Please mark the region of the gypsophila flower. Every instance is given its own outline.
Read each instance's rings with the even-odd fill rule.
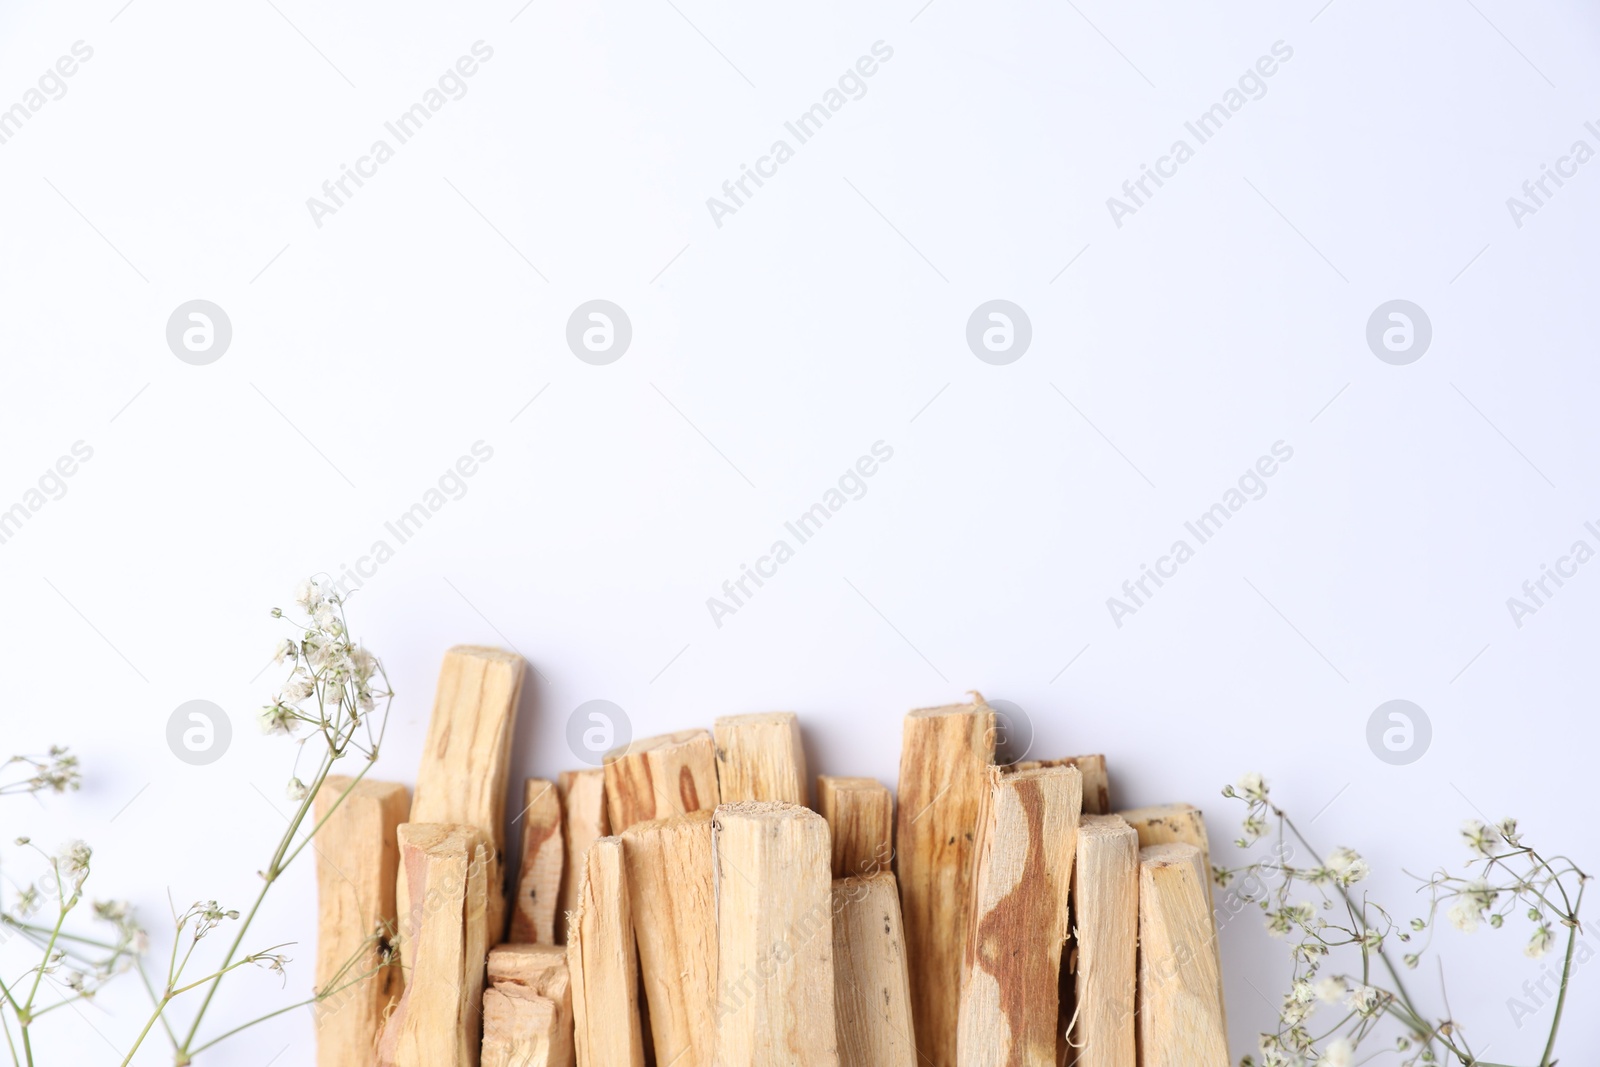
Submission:
[[[286,787],[286,793],[289,799],[295,801],[303,800],[307,795],[309,791],[308,787],[297,777],[291,777]]]
[[[262,708],[258,714],[258,722],[264,734],[279,733],[290,735],[294,733],[296,718],[295,710],[281,702]]]
[[[1263,776],[1256,772],[1248,772],[1239,779],[1235,787],[1239,794],[1248,800],[1258,802],[1265,801],[1268,791],[1268,786]]]
[[[1354,1055],[1354,1047],[1348,1039],[1341,1037],[1330,1042],[1323,1051],[1320,1061],[1325,1067],[1351,1067]]]
[[[1362,1017],[1369,1018],[1377,1012],[1383,1000],[1382,992],[1376,988],[1361,984],[1356,984],[1350,990],[1347,1000],[1348,1007]]]
[[[294,596],[295,602],[305,611],[310,612],[314,610],[314,606],[320,602],[320,590],[316,583],[306,579],[297,584]]]
[[[1513,847],[1521,847],[1521,836],[1517,828],[1517,821],[1513,818],[1505,818],[1497,825],[1496,829],[1501,838],[1509,845]]]
[[[1355,851],[1341,846],[1328,856],[1326,866],[1340,886],[1348,886],[1365,879],[1370,873],[1370,867]]]
[[[1468,933],[1476,931],[1480,924],[1480,910],[1467,898],[1463,897],[1457,899],[1450,907],[1447,912],[1447,917],[1450,922],[1457,930]]]
[[[1540,958],[1548,952],[1554,940],[1554,934],[1550,925],[1546,923],[1538,925],[1524,950],[1525,955],[1531,959]]]
[[[1347,986],[1343,979],[1335,976],[1331,976],[1320,979],[1315,983],[1314,988],[1317,998],[1323,1002],[1331,1004],[1338,1003],[1348,992]]]
[[[1495,846],[1495,831],[1485,823],[1479,820],[1468,820],[1463,823],[1461,834],[1464,840],[1470,849],[1481,856],[1488,856],[1493,854]]]
[[[273,663],[281,663],[287,660],[292,660],[298,657],[298,646],[292,639],[284,638],[279,641],[274,649]]]

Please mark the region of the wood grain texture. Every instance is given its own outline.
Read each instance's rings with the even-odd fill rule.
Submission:
[[[1085,815],[1079,826],[1073,876],[1075,971],[1073,977],[1076,1017],[1067,1063],[1083,1067],[1136,1067],[1136,1036],[1135,1015],[1137,978],[1139,846],[1136,832],[1117,815]]]
[[[748,802],[718,806],[713,823],[717,902],[717,955],[720,992],[715,1063],[719,1067],[839,1067],[835,1017],[829,832],[823,818],[806,808],[782,803]]]
[[[1119,814],[1137,832],[1141,848],[1164,844],[1181,843],[1193,845],[1199,850],[1203,880],[1211,926],[1211,945],[1219,973],[1221,969],[1220,942],[1218,938],[1215,918],[1214,885],[1211,870],[1208,834],[1201,810],[1189,803],[1169,803],[1126,810]],[[1226,1006],[1224,1001],[1223,1017],[1226,1024]]]
[[[836,1023],[840,1067],[916,1067],[909,979],[897,883],[892,873],[886,872],[836,879],[833,884],[833,933]]]
[[[1138,1029],[1141,1067],[1228,1067],[1230,1062],[1222,1006],[1220,970],[1211,944],[1212,926],[1205,886],[1208,881],[1199,849],[1192,844],[1174,843],[1141,848],[1139,879],[1139,960]]]
[[[720,802],[769,801],[807,805],[808,779],[797,714],[790,712],[774,712],[726,716],[715,720],[713,729]]]
[[[898,791],[895,856],[911,979],[913,1016],[919,1056],[931,1067],[954,1067],[962,958],[971,904],[971,883],[977,823],[994,755],[995,714],[985,703],[916,710],[905,716]]]
[[[381,1067],[477,1067],[481,1052],[481,1006],[488,941],[487,910],[492,849],[485,834],[472,825],[406,823],[398,828],[401,882],[405,889],[401,921],[405,934],[402,959],[406,977],[404,993],[386,1025],[380,1044],[378,1061]]]
[[[563,812],[565,859],[563,878],[557,905],[556,931],[558,940],[564,944],[569,915],[575,909],[584,872],[587,850],[594,841],[611,834],[605,792],[605,775],[602,768],[560,772],[558,779],[558,791]]]
[[[560,795],[554,783],[543,779],[530,778],[525,781],[522,814],[521,867],[512,915],[510,942],[555,945],[557,906],[563,879],[565,849]]]
[[[513,1050],[532,1043],[528,1067],[573,1067],[575,1060],[572,997],[565,950],[551,945],[527,944],[506,944],[490,950],[486,975],[491,990],[523,1000],[542,999],[550,1006],[500,1005],[507,1014],[507,1029],[496,1031],[496,1044],[508,1044]],[[493,1067],[488,1057],[491,1043],[489,996],[485,993],[485,1067]],[[518,1065],[515,1056],[507,1062]]]
[[[712,845],[712,811],[699,811],[636,824],[621,835],[626,876],[656,1062],[681,1067],[710,1067],[714,1059],[716,1025],[716,907]]]
[[[638,1000],[639,977],[631,910],[624,871],[622,845],[619,837],[610,836],[597,839],[588,850],[578,906],[569,921],[567,956],[572,992],[577,1067],[643,1067],[645,1054]]]
[[[385,1012],[400,994],[402,981],[398,967],[381,965],[383,947],[394,939],[397,925],[395,892],[399,865],[397,828],[409,818],[410,798],[405,785],[330,775],[323,783],[315,800],[318,904],[318,929],[315,988],[328,996],[315,1008],[318,1067],[366,1067],[373,1059]]]
[[[485,991],[483,1001],[483,1037],[481,1067],[554,1067],[559,1063],[557,1049],[562,1039],[562,1022],[556,1004],[517,985],[503,988],[491,987]]]
[[[1061,957],[1070,928],[1068,902],[1082,800],[1082,776],[1076,767],[1064,766],[1008,773],[999,767],[990,768],[988,790],[981,810],[972,910],[964,956],[958,1022],[957,1062],[964,1067],[1056,1067]]]
[[[524,673],[521,655],[501,649],[462,645],[447,650],[441,667],[433,711],[418,773],[411,818],[418,823],[473,825],[483,832],[493,850],[493,864],[489,872],[489,921],[495,943],[503,938],[507,905],[503,871],[505,806],[509,790],[509,756]]]
[[[714,742],[708,730],[694,729],[643,739],[607,754],[604,761],[606,795],[611,833],[618,834],[637,823],[692,811],[715,809],[719,799]]]
[[[1109,780],[1105,755],[1092,755],[1063,757],[1054,759],[1021,761],[1011,766],[1009,770],[1018,771],[1060,766],[1073,766],[1078,768],[1083,777],[1083,814],[1106,814],[1111,812]]]
[[[818,811],[828,823],[832,837],[832,865],[835,878],[867,875],[888,870],[893,855],[894,799],[887,787],[874,778],[817,776]]]

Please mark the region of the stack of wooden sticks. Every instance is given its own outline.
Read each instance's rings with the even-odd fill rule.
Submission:
[[[318,795],[319,819],[345,794],[319,831],[318,1067],[959,1067],[1008,1064],[1030,1067],[1226,1067],[1229,1063],[1204,822],[1186,803],[1112,813],[1105,758],[1097,755],[995,765],[995,712],[981,699],[906,715],[897,799],[876,779],[818,776],[814,807],[795,714],[732,715],[703,728],[638,741],[607,755],[601,768],[563,772],[557,782],[528,779],[517,798],[520,870],[508,905],[503,862],[510,751],[524,665],[516,654],[465,645],[446,653],[414,799],[401,784],[328,778]]]

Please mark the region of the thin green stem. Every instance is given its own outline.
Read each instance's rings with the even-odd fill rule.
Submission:
[[[263,873],[264,883],[260,892],[241,923],[237,933],[224,958],[222,967],[216,974],[206,992],[180,1047],[185,1053],[190,1051],[206,1012],[215,995],[223,977],[229,970],[254,919],[272,886],[287,865],[285,859],[297,831],[310,809],[316,795],[331,770],[335,755],[330,752],[324,756],[317,774],[279,843],[268,867]]]
[[[243,1030],[294,1009],[326,999],[378,973],[381,967],[373,969],[343,985],[333,989],[324,991],[304,1000],[273,1011],[236,1027],[190,1050],[190,1056],[196,1055],[208,1048]]]
[[[1554,1011],[1550,1033],[1538,1067],[1551,1067],[1557,1035],[1567,995],[1578,930],[1577,915],[1584,891],[1584,883],[1580,881],[1577,893],[1577,901],[1568,920],[1573,924],[1569,926],[1568,942],[1564,958],[1560,988]]]

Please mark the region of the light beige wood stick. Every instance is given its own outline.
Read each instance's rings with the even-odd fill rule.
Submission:
[[[400,918],[405,931],[406,986],[400,1001],[389,1018],[380,1042],[378,1062],[382,1067],[477,1067],[481,1051],[481,1004],[484,981],[484,961],[488,951],[486,915],[492,850],[485,834],[472,825],[406,823],[397,828],[402,881],[406,888],[406,907]]]
[[[1120,813],[1124,819],[1137,832],[1141,848],[1164,844],[1181,843],[1193,845],[1199,850],[1203,880],[1211,926],[1210,941],[1220,974],[1221,968],[1220,942],[1218,936],[1210,860],[1208,835],[1201,810],[1190,803],[1169,803],[1127,810]],[[1226,1006],[1223,1002],[1223,1017],[1226,1024]]]
[[[357,981],[359,977],[381,966],[382,942],[392,941],[397,928],[395,894],[399,857],[396,829],[409,818],[410,798],[405,785],[330,775],[322,784],[315,801],[315,817],[321,825],[315,839],[319,912],[315,988],[328,996],[317,1004],[316,1015],[318,1067],[343,1067],[371,1062],[387,1009],[402,990],[400,969],[390,966]]]
[[[954,1067],[962,958],[971,903],[972,860],[979,813],[994,756],[995,712],[979,699],[979,703],[913,711],[905,718],[898,790],[895,856],[911,978],[912,1003],[919,1056],[933,1067]]]
[[[887,871],[838,879],[833,882],[833,934],[836,1020],[840,1067],[916,1067],[908,972],[897,884],[892,873]]]
[[[555,1067],[557,1046],[561,1040],[561,1022],[556,1004],[520,986],[512,986],[487,988],[483,1001],[483,1038],[481,1067]]]
[[[521,814],[522,834],[521,872],[512,917],[510,940],[515,943],[555,944],[555,922],[565,863],[563,824],[560,797],[555,784],[547,780],[531,778],[525,781],[523,810]]]
[[[1076,767],[1054,767],[1011,773],[997,767],[990,769],[989,788],[982,810],[973,896],[974,909],[968,932],[960,996],[957,1062],[964,1067],[1056,1067],[1061,957],[1070,928],[1068,902],[1082,801],[1082,776]]]
[[[747,802],[718,806],[713,823],[717,902],[718,1013],[715,1064],[719,1067],[839,1067],[835,1020],[829,831],[822,817],[801,806],[768,802]]]
[[[1192,844],[1176,843],[1148,846],[1140,851],[1139,896],[1139,996],[1138,1027],[1141,1067],[1228,1067],[1230,1061],[1222,1012],[1221,981],[1216,955],[1208,945],[1213,933],[1205,888],[1207,880],[1200,851]]]
[[[611,833],[618,834],[637,823],[698,810],[711,810],[717,805],[719,796],[713,738],[707,730],[694,729],[637,740],[604,756],[605,786]]]
[[[893,853],[894,799],[888,788],[874,778],[817,776],[818,810],[828,823],[832,837],[832,869],[835,877],[862,876],[888,870]]]
[[[589,847],[577,908],[569,920],[567,958],[572,990],[577,1067],[643,1067],[645,1055],[638,1000],[639,976],[630,903],[624,872],[621,840],[617,837],[601,837]]]
[[[565,859],[563,879],[557,906],[556,931],[558,939],[564,944],[569,914],[575,909],[585,868],[585,859],[589,846],[598,838],[611,835],[605,792],[605,774],[601,768],[561,772],[558,778],[558,789],[564,817]]]
[[[490,894],[488,916],[493,944],[502,940],[505,930],[506,896],[503,873],[505,804],[509,789],[509,757],[524,671],[521,655],[496,648],[462,645],[447,650],[440,672],[432,717],[417,780],[411,818],[414,822],[464,824],[479,827],[495,851],[489,875]]]
[[[556,946],[537,944],[509,943],[491,948],[487,961],[487,980],[490,985],[518,985],[526,987],[536,993],[564,1003],[571,1000],[566,950]]]
[[[1136,832],[1117,815],[1084,815],[1079,826],[1073,880],[1076,971],[1074,978],[1076,1021],[1071,1039],[1071,1054],[1067,1062],[1083,1067],[1136,1067],[1135,999],[1137,984],[1139,846]]]
[[[1105,756],[1097,754],[1092,755],[1063,757],[1055,759],[1022,761],[1011,766],[1009,770],[1018,771],[1057,766],[1076,766],[1083,776],[1083,814],[1110,814],[1109,781]]]
[[[528,1067],[574,1067],[572,998],[565,950],[551,945],[509,944],[491,949],[488,959],[488,980],[491,990],[524,1001],[541,1000],[550,1004],[548,1009],[538,1005],[501,1004],[498,1009],[505,1013],[506,1026],[495,1030],[496,1043],[516,1049],[532,1042]],[[488,992],[485,996],[485,1067],[490,1067],[489,1054],[492,1027]],[[509,1062],[516,1065],[514,1056]]]
[[[621,835],[629,896],[657,1064],[679,1067],[711,1067],[715,1046],[716,1020],[716,907],[712,845],[712,811],[699,811],[636,824]]]
[[[797,714],[790,712],[774,712],[719,717],[713,724],[720,802],[773,801],[807,805],[808,779]]]

